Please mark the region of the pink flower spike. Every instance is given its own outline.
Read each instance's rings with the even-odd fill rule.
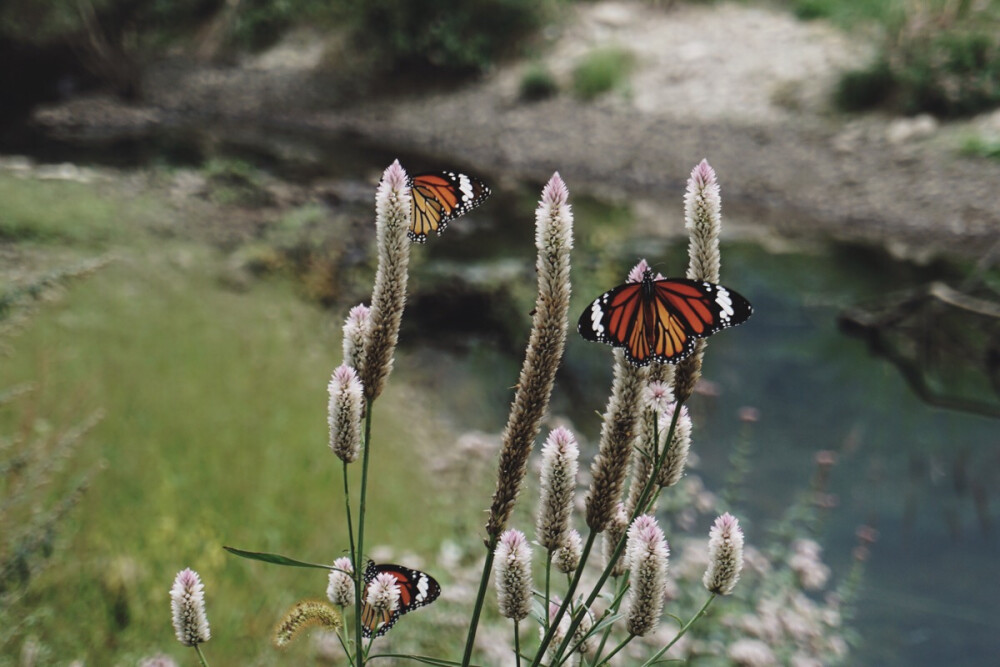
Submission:
[[[717,186],[717,179],[715,171],[709,164],[705,158],[691,171],[691,179],[695,188],[702,189],[712,186]]]
[[[386,169],[383,175],[382,182],[388,189],[397,191],[403,189],[407,184],[407,174],[397,159]]]
[[[568,200],[568,190],[564,182],[558,172],[554,172],[550,179],[543,189],[541,203],[545,206],[558,206],[565,205]]]
[[[204,587],[197,572],[190,569],[186,569],[177,573],[173,586],[170,591],[172,612],[172,619],[176,637],[184,646],[194,646],[200,643],[207,642],[210,638],[210,629],[205,610],[204,593]]]

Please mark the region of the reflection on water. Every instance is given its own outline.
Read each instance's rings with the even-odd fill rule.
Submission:
[[[712,338],[704,372],[712,390],[694,397],[691,408],[696,415],[695,448],[701,460],[700,472],[711,487],[722,486],[741,426],[737,411],[749,405],[761,414],[752,431],[752,469],[746,481],[746,506],[737,510],[748,519],[751,540],[777,518],[807,484],[818,450],[838,452],[830,484],[839,504],[827,522],[826,557],[838,574],[847,572],[858,526],[869,523],[879,529],[856,621],[864,639],[854,664],[894,665],[992,664],[1000,616],[995,604],[996,489],[1000,487],[1000,446],[996,421],[929,407],[916,398],[890,363],[872,357],[862,343],[839,334],[835,320],[842,308],[895,291],[962,276],[965,268],[943,263],[922,267],[893,260],[879,249],[811,243],[808,248],[773,254],[759,245],[727,238],[723,244],[723,281],[752,300],[756,313],[747,324]],[[399,372],[427,386],[459,429],[501,430],[520,364],[534,297],[533,211],[540,184],[512,185],[499,184],[490,202],[414,253],[413,271]],[[44,143],[20,148],[46,160],[99,160],[127,166],[161,162],[194,166],[219,153],[246,160],[290,179],[337,178],[371,179],[397,153],[344,139],[235,128],[230,134],[187,130],[96,148]],[[682,191],[670,192],[663,212],[648,202],[638,207],[589,198],[570,185],[577,222],[571,322],[592,298],[621,281],[630,267],[643,255],[664,274],[683,274],[687,242],[676,236]],[[608,347],[585,343],[572,331],[552,402],[552,413],[567,416],[586,439],[595,442],[610,381],[611,357]],[[398,155],[412,172],[442,166],[424,156]],[[727,207],[729,228],[753,227],[753,216],[733,215]],[[667,239],[656,227],[661,220],[675,235]],[[469,168],[491,180],[488,168],[450,164]]]

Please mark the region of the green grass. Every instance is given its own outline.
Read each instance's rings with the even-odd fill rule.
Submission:
[[[279,552],[310,561],[329,562],[347,549],[339,461],[329,452],[325,410],[328,374],[340,361],[339,318],[296,299],[291,285],[278,281],[256,283],[249,293],[223,291],[215,279],[218,260],[207,249],[177,244],[139,242],[116,250],[123,258],[69,291],[65,299],[42,310],[10,344],[12,355],[4,360],[0,386],[35,381],[40,386],[29,412],[52,424],[69,425],[100,407],[107,415],[82,446],[68,477],[102,460],[106,467],[63,528],[64,542],[49,568],[31,587],[29,604],[47,611],[32,632],[60,665],[77,658],[99,665],[134,665],[139,657],[163,650],[187,665],[194,657],[172,637],[167,592],[177,571],[188,566],[201,572],[214,639],[205,648],[212,665],[278,662],[268,641],[273,624],[294,600],[325,595],[323,572],[275,567],[227,556],[221,545]],[[425,422],[421,405],[393,385],[376,405],[368,543],[429,554],[447,529],[436,517],[434,497],[422,494],[418,508],[413,501],[414,488],[433,488],[413,441],[413,425]],[[97,208],[85,191],[68,184],[32,184],[22,191],[66,198],[65,210],[92,210],[89,225],[98,230],[115,228],[115,201]],[[6,405],[0,412],[0,433],[12,432],[25,413]],[[298,665],[310,651],[306,640],[280,661]]]
[[[962,143],[960,150],[961,154],[968,156],[988,158],[996,160],[1000,160],[1000,138],[995,137],[991,138],[987,138],[979,136],[968,136]]]
[[[551,97],[558,93],[558,84],[551,70],[543,64],[537,62],[531,64],[523,71],[519,85],[519,97],[526,101],[535,101]]]
[[[135,233],[128,220],[139,216],[145,204],[140,200],[126,200],[110,197],[103,193],[101,184],[87,184],[72,182],[23,179],[0,173],[0,240],[29,241],[50,243],[59,242],[81,246],[94,247],[104,245],[113,239],[125,240]]]
[[[614,46],[595,50],[586,55],[578,62],[573,71],[572,80],[573,91],[580,99],[589,100],[609,91],[623,88],[634,65],[634,58],[631,53],[623,49]]]

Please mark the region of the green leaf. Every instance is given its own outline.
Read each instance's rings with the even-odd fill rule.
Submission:
[[[222,546],[225,550],[237,556],[248,559],[260,561],[283,566],[322,569],[326,570],[337,569],[330,565],[318,564],[295,560],[281,555],[263,552],[255,552],[242,550],[227,546]]]

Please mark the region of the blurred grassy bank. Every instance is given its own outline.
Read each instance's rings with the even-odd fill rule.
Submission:
[[[21,634],[38,639],[45,657],[61,664],[77,658],[94,665],[134,665],[140,657],[164,651],[186,661],[193,657],[175,641],[170,624],[168,592],[175,572],[188,566],[201,572],[214,636],[206,651],[213,664],[271,664],[275,659],[266,637],[282,612],[298,598],[324,596],[326,576],[320,571],[271,567],[225,555],[222,545],[279,552],[310,561],[330,562],[347,549],[340,466],[327,447],[326,386],[330,372],[340,361],[339,316],[301,301],[286,281],[259,282],[239,293],[224,289],[216,278],[220,262],[214,249],[152,237],[141,229],[169,209],[153,195],[121,198],[72,183],[23,181],[1,176],[0,190],[4,195],[3,230],[16,229],[18,241],[5,240],[11,258],[110,253],[115,261],[43,308],[11,339],[0,372],[0,387],[36,382],[36,392],[0,409],[0,434],[26,427],[35,432],[71,426],[98,408],[107,416],[87,438],[65,475],[67,480],[101,460],[107,466],[64,524],[48,569],[30,585],[26,608],[41,612]],[[412,439],[421,431],[421,405],[396,381],[376,406],[372,483],[378,500],[369,507],[369,546],[390,543],[401,550],[430,553],[441,536],[435,496],[421,492],[419,505],[411,501],[415,490],[431,485]],[[302,641],[300,656],[313,654]],[[1,652],[17,656],[17,645]]]

